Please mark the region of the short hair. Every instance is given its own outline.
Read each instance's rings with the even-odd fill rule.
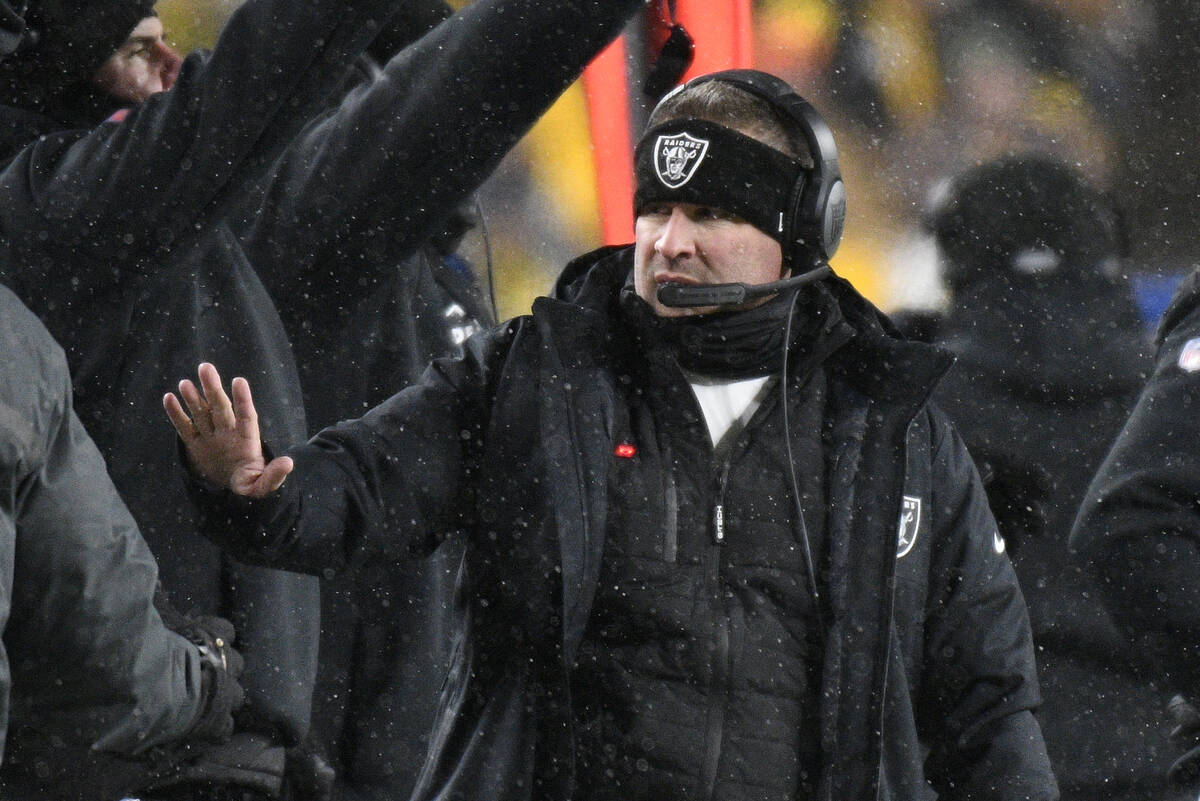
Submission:
[[[798,122],[779,112],[769,101],[735,85],[719,80],[709,80],[698,84],[687,85],[666,96],[651,113],[647,124],[648,128],[679,119],[690,118],[708,121],[736,130],[784,153],[810,170],[814,165],[811,150]]]

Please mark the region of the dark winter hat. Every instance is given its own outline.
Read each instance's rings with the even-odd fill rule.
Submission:
[[[142,19],[153,15],[154,0],[31,0],[24,17],[27,28],[25,42],[18,52],[0,61],[0,103],[41,112],[50,107],[55,97],[73,87],[89,83],[101,64],[116,51]]]
[[[1114,263],[1121,247],[1117,215],[1108,200],[1089,186],[1079,172],[1046,154],[1027,154],[1001,158],[970,169],[953,180],[943,202],[935,209],[928,221],[943,255],[944,277],[951,291],[959,291],[980,278],[998,273],[1033,276],[1082,276],[1095,273]]]

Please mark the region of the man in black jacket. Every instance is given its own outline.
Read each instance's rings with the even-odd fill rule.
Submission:
[[[1191,414],[1200,390],[1200,270],[1181,283],[1160,322],[1157,334],[1157,356],[1153,371],[1129,417],[1088,488],[1071,533],[1071,544],[1087,559],[1098,575],[1100,596],[1115,619],[1157,669],[1156,682],[1167,692],[1178,693],[1195,705],[1200,689],[1200,584],[1196,580],[1200,556],[1200,513],[1196,504],[1200,471],[1200,441]],[[1200,721],[1194,713],[1182,716],[1177,736],[1184,750],[1191,751],[1171,773],[1195,797],[1200,753],[1194,750],[1200,730]]]
[[[482,178],[643,0],[482,0],[388,62],[377,79],[329,108],[350,64],[377,36],[397,48],[406,38],[383,24],[412,25],[411,7],[389,0],[296,4],[257,0],[236,11],[212,55],[193,53],[181,66],[173,87],[125,110],[102,66],[151,8],[145,0],[77,4],[40,0],[30,7],[25,44],[0,64],[4,199],[0,211],[6,257],[0,273],[63,343],[75,378],[76,407],[112,468],[114,481],[141,524],[178,606],[227,613],[237,622],[245,652],[247,704],[240,718],[244,746],[223,756],[262,793],[279,793],[283,746],[296,743],[308,727],[316,655],[318,599],[313,579],[237,564],[188,533],[196,526],[177,479],[160,464],[171,430],[144,428],[150,392],[207,353],[272,390],[262,418],[269,437],[283,444],[302,441],[306,434],[297,367],[274,300],[319,292],[331,305],[346,300],[340,281],[362,292],[372,277],[361,272],[323,279],[332,252],[354,268],[375,269],[368,245],[379,230],[393,231],[393,257],[405,258]],[[168,68],[158,74],[167,84],[175,77]]]
[[[162,777],[195,746],[227,739],[234,728],[231,713],[240,702],[241,690],[236,681],[241,657],[230,648],[232,630],[226,623],[210,620],[189,626],[193,642],[167,629],[155,606],[157,572],[155,561],[108,477],[103,460],[75,416],[64,354],[38,320],[5,288],[0,285],[0,346],[5,366],[0,375],[0,595],[0,757],[37,760],[42,773],[71,774],[91,798],[115,798],[145,785],[147,775]],[[0,775],[0,796],[19,799],[40,793],[7,775]],[[53,743],[52,750],[29,748],[31,740]]]
[[[190,382],[164,401],[191,459],[210,534],[247,559],[314,572],[413,558],[455,531],[467,532],[464,588],[471,620],[457,649],[415,798],[600,799],[1053,799],[1058,795],[1032,711],[1039,701],[1025,607],[970,458],[944,417],[924,401],[950,360],[944,354],[899,340],[876,309],[822,266],[840,238],[844,199],[832,136],[811,106],[771,75],[737,70],[703,77],[662,101],[637,149],[637,243],[586,255],[566,268],[555,297],[538,300],[532,314],[469,340],[463,359],[436,361],[421,380],[356,421],[341,424],[268,463],[263,457],[248,382],[235,378],[232,406],[212,365],[200,366],[203,394]]]
[[[1112,204],[1071,167],[1049,156],[1032,153],[992,160],[954,177],[945,200],[929,221],[939,247],[951,304],[936,340],[959,357],[935,393],[981,467],[988,495],[1030,610],[1044,704],[1038,715],[1064,799],[1162,799],[1171,752],[1161,722],[1165,699],[1138,651],[1130,648],[1097,597],[1089,576],[1073,559],[1066,539],[1087,485],[1133,405],[1148,363],[1148,342],[1120,256],[1122,234]]]

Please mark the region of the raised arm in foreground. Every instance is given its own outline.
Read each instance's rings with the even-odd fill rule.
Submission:
[[[273,167],[266,197],[246,238],[252,261],[286,314],[290,298],[312,294],[315,281],[322,296],[360,295],[374,284],[360,280],[363,271],[389,272],[436,232],[447,215],[484,181],[509,150],[646,0],[477,0],[390,60],[378,80],[350,94],[334,111],[307,128]],[[341,258],[352,267],[329,276],[329,258]],[[386,259],[377,258],[380,236],[389,242]]]

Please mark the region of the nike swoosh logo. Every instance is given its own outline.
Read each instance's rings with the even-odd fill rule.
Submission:
[[[1006,547],[1006,543],[997,530],[993,534],[993,545],[994,549],[997,554],[1004,554]]]

